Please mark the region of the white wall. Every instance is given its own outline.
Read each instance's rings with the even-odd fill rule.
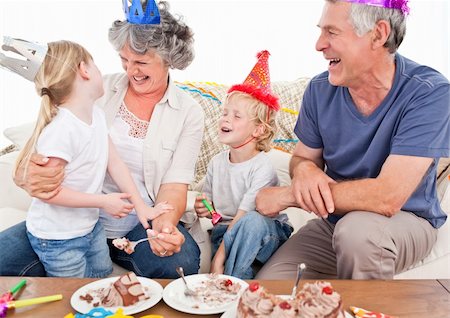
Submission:
[[[271,53],[270,64],[272,80],[291,80],[301,76],[312,76],[326,69],[326,63],[320,54],[314,50],[315,40],[319,31],[316,25],[320,16],[323,0],[181,0],[170,0],[171,12],[182,14],[195,33],[196,60],[186,70],[173,72],[175,80],[212,81],[229,84],[242,81],[256,61],[255,56],[260,49],[268,49]],[[0,0],[0,37],[6,35],[44,43],[61,39],[76,41],[85,46],[92,54],[97,64],[104,73],[120,71],[120,61],[107,41],[107,31],[113,20],[123,19],[121,0],[36,0],[30,1]],[[449,33],[450,4],[448,0],[410,0],[411,11],[406,38],[400,49],[400,53],[420,63],[430,65],[450,78],[449,58],[450,54]],[[34,85],[15,74],[0,69],[0,133],[7,127],[31,121],[36,116],[39,105],[39,99],[34,90]],[[10,143],[0,135],[0,148]]]

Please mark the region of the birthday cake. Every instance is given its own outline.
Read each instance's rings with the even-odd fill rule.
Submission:
[[[288,317],[309,318],[344,318],[341,296],[333,289],[330,283],[320,281],[311,284],[309,283],[304,284],[303,288],[298,292],[294,299],[288,299],[280,297],[270,293],[256,282],[251,283],[248,288],[242,295],[238,302],[237,313],[237,318],[251,318],[255,317],[280,318]]]
[[[133,272],[128,272],[120,277],[108,286],[88,291],[85,295],[80,295],[80,299],[89,303],[96,307],[101,306],[105,307],[128,306],[132,305],[138,302],[149,298],[146,294],[143,287]]]

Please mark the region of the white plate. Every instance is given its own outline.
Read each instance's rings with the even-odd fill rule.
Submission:
[[[247,287],[248,283],[238,278],[226,275],[218,275],[218,279],[229,279],[234,283],[238,283],[241,285],[241,289],[234,300],[218,305],[211,306],[203,302],[195,300],[193,297],[184,295],[185,286],[181,278],[173,281],[164,288],[163,295],[163,299],[167,305],[178,311],[193,314],[215,314],[222,313],[234,307],[241,294]],[[200,286],[203,282],[208,280],[208,274],[198,274],[196,275],[192,275],[186,276],[187,284],[193,289]]]
[[[235,303],[233,307],[232,307],[221,315],[221,318],[235,318],[237,315],[237,304]],[[345,313],[345,318],[354,318],[352,315],[347,312],[343,312]],[[289,295],[277,295],[282,298],[286,298],[286,299],[290,297]]]
[[[159,283],[151,279],[143,277],[136,277],[146,290],[146,295],[150,298],[148,299],[139,301],[133,305],[116,307],[108,307],[104,309],[116,312],[118,308],[123,308],[123,312],[125,315],[129,315],[141,312],[157,304],[161,300],[163,289]],[[87,284],[75,291],[71,298],[71,306],[80,313],[85,314],[95,307],[87,302],[80,299],[80,295],[85,295],[88,291],[108,287],[112,283],[118,280],[120,277],[110,277]]]

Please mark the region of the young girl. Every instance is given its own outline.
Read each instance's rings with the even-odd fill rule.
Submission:
[[[256,262],[265,263],[277,248],[288,239],[293,229],[287,222],[287,216],[283,214],[276,218],[265,217],[255,211],[255,198],[258,190],[264,187],[278,185],[277,175],[269,159],[264,152],[270,151],[270,142],[276,130],[275,115],[279,107],[277,99],[270,90],[270,82],[267,62],[269,54],[266,50],[258,54],[259,60],[243,84],[233,86],[226,97],[223,106],[223,113],[219,123],[219,140],[230,148],[215,156],[209,163],[202,196],[198,197],[194,206],[198,217],[211,217],[201,199],[210,199],[215,210],[222,215],[222,219],[212,230],[211,237],[213,253],[211,272],[228,274],[244,279],[252,279],[255,274],[252,266]]]
[[[144,227],[149,228],[148,221],[163,213],[170,211],[172,207],[164,203],[159,204],[154,208],[146,206],[139,193],[126,166],[118,156],[114,147],[109,139],[104,114],[93,102],[104,94],[102,77],[90,54],[80,45],[67,41],[48,43],[48,50],[34,79],[37,92],[42,98],[41,106],[34,132],[17,159],[16,169],[25,168],[32,153],[37,152],[49,158],[47,166],[65,165],[65,177],[60,192],[52,198],[44,201],[34,198],[28,211],[26,223],[29,240],[49,276],[82,277],[104,277],[111,273],[112,266],[104,232],[101,225],[98,221],[100,208],[117,218],[125,217],[135,208],[139,218]],[[100,194],[106,171],[106,168],[123,193]]]

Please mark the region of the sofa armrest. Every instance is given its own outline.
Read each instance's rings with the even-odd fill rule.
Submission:
[[[31,199],[29,195],[23,190],[15,185],[12,176],[16,158],[19,152],[15,151],[4,155],[0,157],[0,187],[1,191],[0,200],[0,208],[7,207],[14,208],[19,210],[26,211],[30,205]]]

